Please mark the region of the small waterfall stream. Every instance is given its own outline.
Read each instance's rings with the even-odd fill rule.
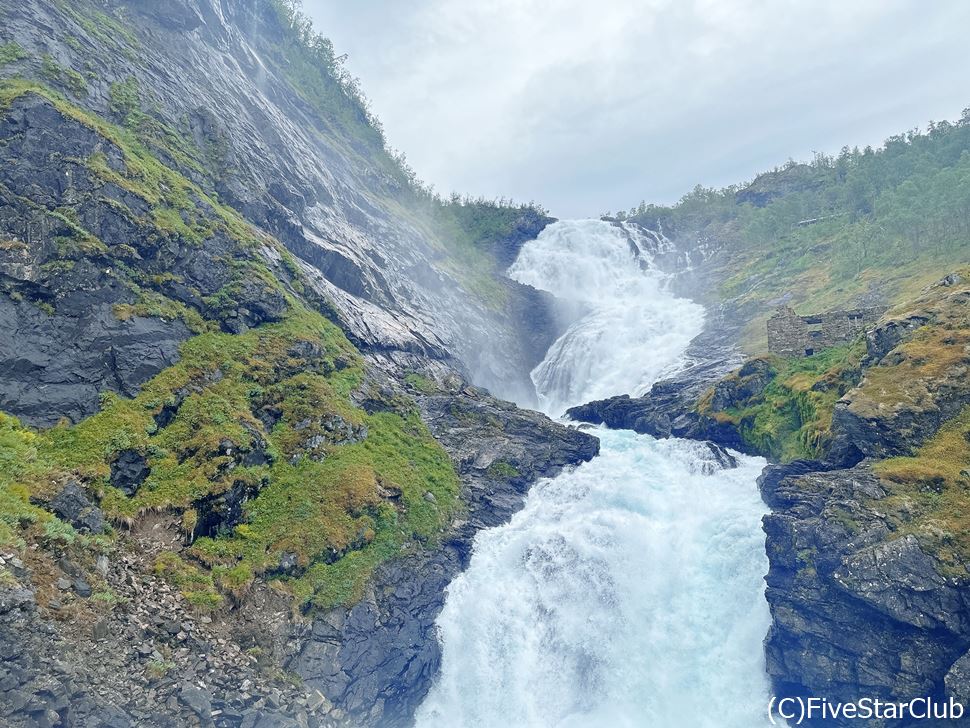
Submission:
[[[452,582],[438,625],[444,649],[441,674],[417,715],[419,727],[557,727],[757,728],[766,724],[767,687],[761,643],[770,622],[761,579],[768,568],[760,519],[765,510],[754,482],[764,461],[739,455],[739,468],[721,470],[706,444],[600,429],[602,454],[591,462],[535,485],[510,524],[479,533],[469,569]],[[703,309],[668,292],[664,277],[624,229],[596,220],[556,222],[524,247],[509,273],[516,279],[559,296],[572,323],[532,374],[544,411],[558,417],[568,406],[620,393],[636,394],[684,364],[685,348],[703,325]]]

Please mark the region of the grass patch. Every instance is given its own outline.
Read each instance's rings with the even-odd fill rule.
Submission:
[[[884,479],[896,484],[912,486],[924,486],[932,491],[943,490],[957,491],[970,489],[970,407],[965,407],[958,416],[948,422],[929,440],[911,456],[890,458],[873,464],[874,471]]]
[[[0,45],[0,67],[13,63],[27,57],[26,51],[17,42],[7,42]]]
[[[773,375],[761,394],[724,410],[712,410],[712,391],[699,402],[698,411],[720,423],[734,424],[745,442],[757,452],[781,462],[822,457],[831,440],[831,426],[835,403],[857,382],[860,375],[860,363],[865,353],[864,343],[860,340],[851,344],[823,350],[809,357],[787,359],[769,358]],[[728,376],[738,377],[737,373]]]
[[[968,575],[966,565],[970,563],[970,405],[948,422],[911,456],[892,458],[875,463],[872,468],[881,478],[890,494],[872,506],[888,514],[893,521],[899,535],[914,534],[926,549],[940,560],[945,575],[966,579]]]
[[[222,205],[181,174],[160,161],[155,150],[151,149],[139,135],[141,127],[136,129],[111,123],[79,107],[41,83],[22,79],[6,79],[0,85],[0,111],[4,111],[17,99],[28,94],[35,94],[44,98],[64,115],[88,127],[113,144],[122,152],[124,163],[120,171],[109,164],[105,153],[95,153],[85,163],[95,176],[105,182],[112,183],[145,200],[151,208],[148,219],[144,221],[163,233],[197,245],[218,232],[227,234],[245,245],[253,246],[262,240],[261,236],[232,209]],[[186,152],[168,148],[169,155],[189,166],[197,165]]]
[[[405,376],[405,382],[419,392],[423,394],[430,395],[440,391],[436,382],[429,378],[417,373],[410,373]]]
[[[512,479],[520,476],[520,471],[511,464],[505,461],[499,460],[492,463],[487,470],[488,475],[494,478],[505,479]]]

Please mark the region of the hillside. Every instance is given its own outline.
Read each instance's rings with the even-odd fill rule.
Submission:
[[[596,455],[597,439],[495,399],[469,380],[529,399],[528,371],[557,333],[541,295],[500,275],[511,256],[551,220],[536,206],[437,198],[389,150],[354,81],[343,72],[328,41],[313,34],[293,4],[268,0],[141,2],[42,2],[0,2],[0,648],[5,655],[0,711],[4,725],[230,725],[319,726],[406,722],[427,690],[440,658],[432,627],[449,580],[462,568],[477,530],[510,518],[531,481]],[[396,658],[413,666],[417,676],[402,685]],[[400,583],[416,591],[398,619]]]
[[[699,187],[670,207],[643,204],[617,217],[661,233],[689,258],[694,270],[682,283],[684,291],[712,305],[726,305],[737,311],[745,328],[743,343],[749,353],[765,352],[764,320],[772,308],[785,302],[803,314],[870,304],[891,305],[914,297],[923,288],[964,263],[970,256],[970,112],[956,122],[931,123],[925,131],[914,130],[888,138],[880,148],[844,149],[835,157],[819,154],[810,164],[793,162],[757,176],[752,182],[717,190]]]
[[[874,697],[899,701],[930,694],[966,700],[970,659],[970,531],[966,518],[970,480],[970,268],[970,113],[958,121],[891,138],[879,150],[845,150],[836,158],[819,156],[810,164],[791,164],[725,190],[697,189],[672,208],[642,205],[621,217],[626,228],[640,227],[655,243],[655,259],[671,271],[678,291],[703,299],[717,315],[694,347],[697,364],[639,397],[619,396],[570,409],[572,418],[655,435],[705,440],[770,459],[758,483],[771,512],[763,521],[770,567],[766,580],[772,623],[764,645],[774,694],[848,701]],[[767,352],[766,318],[780,304],[806,316],[834,309],[874,305],[886,309],[875,322],[834,345],[789,358]],[[719,359],[735,343],[749,356],[728,374],[705,363]]]

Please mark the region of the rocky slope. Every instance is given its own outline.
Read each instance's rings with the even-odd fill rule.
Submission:
[[[702,393],[696,380],[660,382],[643,398],[620,397],[575,408],[569,414],[577,419],[636,429],[659,437],[678,436],[705,439],[784,462],[768,467],[759,480],[762,496],[773,512],[763,520],[770,568],[766,581],[773,622],[765,644],[768,670],[779,694],[816,695],[836,701],[866,697],[900,701],[928,695],[966,700],[970,640],[970,530],[965,519],[970,485],[970,285],[964,270],[926,289],[918,298],[891,309],[863,341],[800,360],[752,359]]]
[[[1,4],[5,55],[0,76],[34,78],[64,95],[73,104],[121,126],[164,164],[179,172],[208,197],[216,199],[283,243],[293,254],[322,272],[338,317],[355,344],[404,360],[412,353],[446,360],[496,391],[530,387],[525,373],[536,354],[509,318],[532,302],[532,290],[488,278],[492,258],[443,227],[429,204],[417,199],[406,175],[388,155],[360,105],[344,93],[325,57],[317,59],[285,21],[284,5],[273,0],[176,0],[162,9],[154,3],[38,2]],[[527,211],[510,225],[513,241],[538,232],[548,219]],[[135,204],[139,216],[157,201],[132,199],[131,189],[115,191],[119,205]],[[87,160],[91,151],[82,146],[60,152],[72,160]],[[25,160],[21,172],[32,175],[37,160]],[[33,154],[43,154],[46,146],[36,139]],[[116,159],[109,148],[105,162],[110,170]],[[489,240],[485,248],[500,251],[501,243]],[[96,329],[84,340],[97,341]]]
[[[550,221],[539,210],[438,202],[423,193],[391,157],[325,41],[308,35],[287,5],[269,0],[177,0],[167,4],[91,2],[0,2],[0,597],[0,718],[9,726],[312,726],[406,724],[438,667],[433,627],[447,581],[465,565],[475,531],[508,518],[533,480],[596,455],[596,438],[499,401],[467,380],[529,398],[527,372],[557,332],[542,295],[498,276],[509,255]]]

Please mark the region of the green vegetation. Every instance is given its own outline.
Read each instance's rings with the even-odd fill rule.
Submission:
[[[892,301],[912,297],[925,285],[970,258],[970,113],[968,109],[958,122],[931,123],[926,131],[915,130],[889,138],[880,149],[844,149],[835,157],[818,154],[811,164],[788,163],[785,167],[759,176],[750,184],[717,190],[698,187],[671,208],[644,204],[620,216],[656,229],[660,224],[667,235],[716,239],[725,246],[721,296],[766,305],[785,292],[794,294],[796,307],[806,313],[838,307],[879,287]],[[759,342],[753,350],[764,350],[763,319],[753,322],[749,337]]]
[[[970,490],[970,407],[965,407],[959,416],[946,423],[934,436],[911,456],[890,458],[874,464],[874,471],[891,482],[904,485],[920,485],[931,491],[950,490],[956,492]],[[970,509],[964,512],[970,516]]]
[[[283,322],[262,326],[240,335],[208,332],[184,342],[179,363],[150,380],[133,400],[106,393],[101,411],[75,426],[60,425],[40,433],[25,429],[5,415],[0,477],[2,540],[11,543],[26,524],[46,524],[49,538],[73,539],[74,531],[28,501],[31,496],[51,496],[56,484],[75,476],[103,495],[101,506],[115,522],[131,523],[148,510],[181,512],[189,536],[198,521],[197,503],[240,486],[255,494],[244,506],[244,522],[197,540],[189,552],[208,568],[186,562],[175,554],[162,555],[157,566],[197,607],[218,608],[225,595],[241,596],[256,575],[275,569],[284,553],[294,554],[303,576],[288,579],[290,590],[303,601],[326,607],[358,597],[373,567],[409,543],[432,544],[457,507],[458,481],[449,457],[430,435],[411,404],[404,400],[387,402],[391,410],[368,414],[352,406],[347,396],[363,382],[360,358],[335,325],[294,301],[292,314]],[[110,485],[110,464],[122,451],[143,452],[152,473],[131,498]],[[247,466],[231,453],[265,449],[265,461]],[[335,423],[346,425],[356,436],[325,438]],[[155,418],[166,408],[177,409],[172,422],[159,429]],[[280,420],[269,429],[256,415],[275,412]],[[180,402],[178,392],[191,392]]]
[[[214,322],[206,321],[198,311],[183,304],[149,289],[144,289],[136,284],[132,284],[132,289],[138,295],[138,300],[133,304],[126,303],[114,305],[114,314],[119,320],[126,321],[133,317],[151,317],[169,320],[181,319],[188,327],[192,331],[197,334],[218,329]]]
[[[222,595],[216,589],[211,573],[183,560],[179,555],[172,552],[162,552],[157,558],[155,564],[155,572],[165,577],[174,585],[179,588],[182,594],[190,604],[204,610],[212,610],[220,608],[224,600]]]
[[[873,505],[886,514],[894,521],[898,535],[915,534],[929,551],[938,556],[945,567],[952,568],[954,575],[966,576],[965,564],[970,562],[970,405],[943,426],[937,433],[911,456],[891,458],[874,464],[873,469],[881,477],[890,495]]]
[[[849,409],[866,419],[886,417],[888,413],[904,408],[914,412],[936,410],[939,398],[950,388],[959,389],[970,361],[970,312],[964,301],[970,293],[970,284],[964,283],[957,286],[934,288],[911,304],[899,308],[893,315],[897,318],[915,318],[926,322],[917,328],[880,363],[867,369],[858,396],[854,397]],[[970,275],[970,268],[960,271],[965,279]]]
[[[336,136],[350,139],[357,148],[350,147],[347,151],[367,160],[370,165],[376,160],[404,187],[414,186],[417,178],[401,157],[395,157],[388,149],[380,121],[370,110],[369,103],[361,90],[359,81],[343,67],[344,56],[337,56],[329,39],[314,32],[311,20],[302,12],[300,0],[265,0],[266,5],[273,14],[282,32],[282,42],[274,49],[276,70],[282,75],[315,111],[318,119],[332,131],[339,132]]]
[[[236,528],[196,542],[193,551],[212,571],[169,558],[158,567],[176,583],[191,603],[204,608],[219,608],[224,594],[241,595],[257,573],[273,568],[283,552],[298,554],[300,567],[311,567],[302,579],[292,580],[291,588],[301,599],[326,606],[358,596],[372,568],[409,541],[432,542],[456,504],[457,480],[450,461],[405,402],[394,402],[395,411],[368,415],[351,406],[346,396],[361,383],[361,367],[357,353],[333,324],[293,299],[287,320],[236,336],[213,332],[199,315],[147,289],[138,304],[116,307],[118,316],[139,315],[183,316],[203,334],[183,344],[180,362],[148,383],[133,401],[106,394],[101,412],[74,427],[57,427],[39,435],[13,426],[7,428],[21,447],[14,451],[18,467],[5,467],[4,540],[10,542],[20,524],[44,522],[47,537],[73,541],[73,530],[29,503],[28,495],[51,494],[49,484],[77,475],[103,494],[102,507],[116,521],[131,522],[147,510],[181,510],[185,529],[191,534],[198,519],[195,502],[240,484],[260,492],[248,505],[246,522]],[[146,453],[153,475],[131,499],[109,485],[110,462],[124,449]],[[368,428],[365,440],[351,444],[329,443],[313,453],[301,452],[301,443],[324,433],[324,416]],[[227,439],[245,449],[264,439],[273,464],[239,468],[220,448]],[[177,402],[176,391],[197,390],[181,403],[172,423],[159,431],[154,417]],[[265,408],[280,409],[281,421],[268,433],[253,413]],[[215,309],[233,304],[237,283],[232,283],[208,302]],[[267,286],[274,285],[267,272],[245,265],[238,280],[263,277]],[[380,497],[387,487],[401,492],[399,511]],[[292,352],[302,343],[316,353],[307,361]],[[216,382],[206,380],[218,371]]]
[[[405,376],[405,382],[419,392],[428,395],[436,393],[439,389],[438,385],[432,380],[424,376],[417,373],[410,373]]]
[[[831,439],[831,425],[835,402],[858,381],[860,374],[859,364],[865,352],[864,344],[860,341],[850,345],[823,350],[810,357],[783,360],[776,358],[766,359],[770,367],[770,378],[763,390],[748,399],[732,403],[728,409],[717,411],[712,409],[713,389],[698,404],[698,411],[721,423],[729,423],[736,426],[741,437],[755,451],[782,462],[803,458],[817,458],[823,455]],[[727,381],[739,381],[740,376],[736,373],[728,376]]]
[[[380,120],[374,115],[357,79],[350,75],[342,64],[344,56],[337,56],[330,40],[314,32],[309,18],[302,12],[300,0],[265,0],[281,28],[284,41],[274,49],[275,68],[307,102],[330,131],[329,141],[347,140],[344,150],[348,155],[361,159],[367,168],[379,163],[400,192],[401,214],[426,229],[430,240],[439,241],[447,258],[441,264],[463,282],[469,290],[487,303],[499,308],[505,301],[505,286],[498,281],[494,246],[504,238],[514,233],[524,217],[545,217],[546,211],[533,203],[519,205],[508,200],[467,199],[454,194],[445,199],[419,180],[403,156],[388,148]]]
[[[13,101],[26,94],[36,94],[50,101],[61,113],[91,128],[116,146],[124,156],[124,170],[117,171],[109,165],[105,154],[98,152],[85,162],[90,170],[104,181],[113,183],[142,198],[151,206],[150,218],[144,222],[161,232],[179,237],[197,245],[220,229],[238,239],[255,243],[257,236],[235,211],[219,204],[181,174],[162,163],[158,158],[130,129],[112,124],[70,102],[58,93],[39,83],[21,79],[7,79],[0,82],[0,113],[8,108]],[[70,221],[80,234],[96,239]]]
[[[56,63],[50,55],[45,54],[42,58],[40,70],[40,75],[45,79],[55,84],[66,88],[76,97],[86,96],[88,92],[87,84],[83,76],[72,69],[65,68]]]
[[[88,2],[75,0],[55,0],[56,7],[82,29],[85,33],[100,43],[123,51],[127,57],[133,60],[137,60],[137,52],[142,46],[133,33],[121,19],[107,14],[91,6]]]
[[[174,662],[162,660],[153,660],[149,661],[146,667],[146,673],[151,680],[161,680],[177,666]]]
[[[503,199],[491,201],[483,198],[473,199],[453,195],[446,200],[432,194],[421,206],[430,220],[429,237],[442,241],[449,258],[441,263],[465,284],[470,291],[495,308],[501,308],[506,302],[507,294],[504,282],[504,267],[511,263],[502,247],[505,241],[519,235],[534,236],[547,218],[545,210],[533,203],[519,204]]]
[[[35,537],[44,532],[44,525],[56,520],[54,516],[30,502],[31,489],[24,483],[29,464],[36,456],[36,444],[39,438],[37,434],[24,429],[15,418],[0,412],[0,545],[6,547],[24,544],[28,529],[32,530]]]
[[[105,392],[100,412],[76,425],[61,424],[43,432],[32,431],[4,415],[0,421],[0,542],[13,545],[34,541],[84,546],[89,540],[30,501],[52,497],[68,479],[76,479],[101,498],[101,507],[114,523],[131,524],[150,510],[177,514],[191,547],[184,555],[162,554],[156,566],[196,607],[213,609],[240,598],[259,574],[276,575],[303,605],[329,606],[357,598],[375,565],[409,547],[433,543],[458,509],[458,480],[449,457],[423,425],[411,399],[371,392],[370,400],[385,400],[380,412],[369,414],[352,405],[350,395],[365,383],[362,359],[338,327],[288,289],[252,253],[257,244],[277,246],[161,160],[141,139],[141,96],[135,81],[112,88],[112,105],[125,126],[114,125],[77,107],[58,93],[32,81],[11,80],[0,83],[0,113],[24,93],[39,94],[64,114],[96,131],[122,153],[80,160],[98,179],[116,184],[146,201],[151,211],[140,222],[160,237],[174,236],[197,246],[219,232],[237,245],[229,264],[234,276],[225,287],[205,300],[206,317],[158,292],[166,277],[140,276],[123,262],[137,254],[127,245],[108,246],[80,227],[71,208],[48,211],[66,231],[57,248],[64,256],[101,255],[126,276],[137,302],[115,307],[116,316],[182,317],[198,335],[182,344],[179,362],[150,380],[133,400]],[[254,285],[286,300],[284,319],[237,334],[221,333],[212,318],[232,312]],[[137,451],[151,468],[147,480],[130,496],[111,485],[111,466],[121,452]],[[217,500],[233,496],[242,503],[241,518],[222,523]],[[217,517],[198,532],[208,508]],[[282,557],[295,558],[294,568],[279,568]]]
[[[0,67],[10,64],[27,57],[25,50],[16,42],[0,43]]]
[[[494,462],[488,467],[487,472],[492,478],[508,479],[512,479],[520,476],[520,471],[511,464],[505,461],[499,460]]]
[[[141,113],[141,104],[140,87],[136,78],[130,77],[124,81],[112,83],[109,90],[110,97],[109,106],[112,112],[126,120]]]

